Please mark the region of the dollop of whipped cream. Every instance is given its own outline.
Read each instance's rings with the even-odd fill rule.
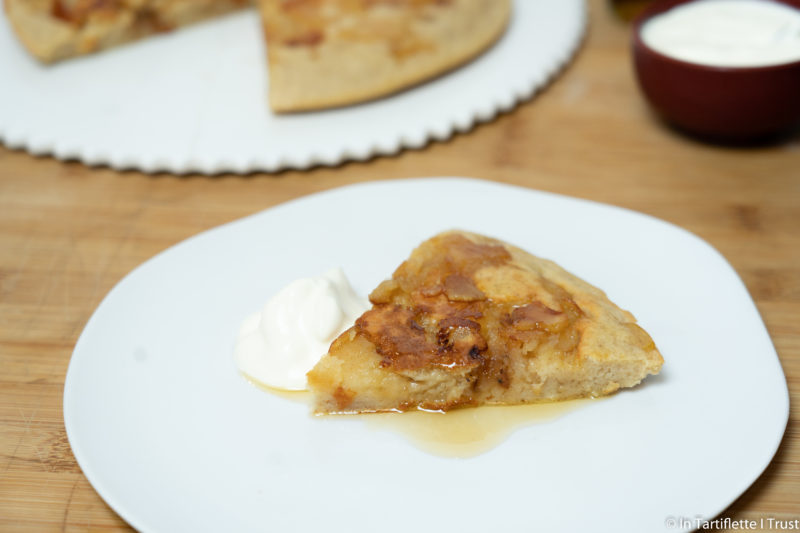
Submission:
[[[359,316],[370,307],[368,300],[357,295],[339,267],[329,271],[320,276],[295,280],[277,293],[267,302],[261,311],[248,317],[241,326],[234,353],[234,357],[239,370],[248,377],[267,386],[287,390],[303,390],[307,388],[306,374],[328,350],[331,343],[335,338],[352,325]]]

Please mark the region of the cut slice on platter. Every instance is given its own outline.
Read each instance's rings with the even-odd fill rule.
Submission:
[[[102,50],[154,34],[168,31],[229,12],[235,9],[250,5],[249,0],[5,0],[4,4],[7,15],[19,39],[32,55],[43,62],[49,63]]]
[[[552,263],[501,241],[466,232],[450,231],[424,241],[398,269],[369,295],[373,306],[332,343],[329,351],[307,376],[314,397],[316,413],[403,411],[415,408],[441,410],[485,404],[518,404],[607,395],[623,387],[633,387],[648,375],[658,373],[664,361],[650,336],[636,324],[634,317],[611,302],[603,292]]]
[[[511,0],[259,0],[267,47],[270,106],[277,112],[301,111],[353,104],[386,95],[446,72],[469,60],[490,46],[505,31],[511,11]],[[250,5],[250,0],[5,0],[4,5],[9,19],[21,43],[40,61],[48,63],[103,50],[157,33],[168,31]]]
[[[443,73],[469,60],[491,45],[505,31],[511,10],[510,0],[259,0],[266,35],[269,69],[270,105],[274,111],[302,111],[357,103],[389,94]]]

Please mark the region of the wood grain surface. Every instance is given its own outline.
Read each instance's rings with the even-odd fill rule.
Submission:
[[[590,30],[578,57],[545,91],[513,111],[454,139],[370,162],[271,175],[188,177],[116,172],[0,149],[0,531],[115,531],[129,528],[93,491],[73,458],[62,421],[62,392],[66,369],[77,338],[99,301],[124,275],[151,256],[198,232],[303,195],[356,182],[423,176],[453,175],[477,177],[624,206],[670,221],[702,237],[724,254],[743,279],[756,302],[779,353],[789,383],[792,406],[797,408],[800,392],[800,134],[764,146],[731,148],[700,143],[674,132],[654,118],[638,92],[632,72],[628,47],[630,26],[615,17],[605,0],[592,0]],[[800,519],[800,451],[797,414],[794,410],[778,454],[759,480],[722,515],[733,519],[758,518]],[[738,428],[731,428],[731,439],[736,440]]]

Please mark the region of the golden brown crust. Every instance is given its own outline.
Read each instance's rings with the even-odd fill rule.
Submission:
[[[270,105],[277,112],[309,110],[351,104],[386,95],[445,72],[470,59],[491,45],[504,32],[510,12],[510,0],[259,0],[267,42],[270,86]]]
[[[506,365],[496,360],[488,364],[491,354],[512,352],[516,344],[543,340],[561,335],[579,337],[579,329],[569,330],[582,314],[565,291],[540,279],[558,305],[555,310],[538,301],[492,292],[487,295],[477,287],[476,273],[488,269],[518,269],[511,254],[501,243],[489,241],[477,242],[460,233],[447,233],[427,241],[415,253],[416,257],[402,264],[391,277],[398,289],[387,298],[386,288],[380,288],[370,296],[374,307],[357,320],[354,330],[376,346],[376,350],[382,357],[382,366],[395,370],[418,370],[432,365],[448,367],[466,366],[479,368],[482,379],[502,382],[507,386],[511,377]],[[574,350],[578,343],[558,340],[566,354]]]
[[[150,35],[167,31],[222,14],[249,5],[249,0],[5,0],[4,5],[10,21],[19,39],[29,52],[42,62],[49,63],[102,50]]]
[[[633,386],[647,375],[658,372],[663,361],[648,334],[636,325],[632,316],[609,301],[603,292],[551,263],[497,240],[464,232],[446,232],[423,242],[395,272],[392,278],[380,284],[370,296],[374,306],[334,343],[329,352],[309,375],[309,382],[318,399],[318,412],[401,410],[417,406],[446,410],[457,406],[485,403],[518,403],[607,394],[619,388]],[[328,401],[329,391],[334,386],[349,390],[348,403]]]
[[[416,370],[432,366],[451,367],[469,367],[478,365],[486,348],[486,343],[480,334],[480,325],[476,320],[482,315],[468,306],[448,306],[434,327],[431,327],[431,315],[425,312],[422,306],[408,308],[398,305],[381,304],[368,311],[357,320],[355,327],[356,333],[363,336],[374,345],[377,353],[382,356],[381,366],[395,370]]]

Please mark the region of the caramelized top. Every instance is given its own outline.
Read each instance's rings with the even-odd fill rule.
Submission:
[[[432,48],[432,44],[416,35],[413,29],[415,23],[425,19],[430,13],[428,9],[451,4],[452,0],[262,0],[267,41],[290,47],[314,47],[328,40],[359,42],[386,42],[390,53],[398,59]]]
[[[578,338],[569,328],[581,315],[581,311],[563,289],[516,264],[509,250],[497,241],[475,242],[459,233],[445,233],[423,243],[395,272],[392,278],[379,285],[369,297],[375,306],[356,322],[356,333],[373,343],[382,359],[381,365],[399,371],[411,371],[433,366],[445,368],[464,367],[476,368],[482,376],[508,387],[510,376],[506,361],[510,353],[549,339],[566,354],[575,348]],[[510,281],[502,287],[482,284],[480,273],[490,269],[495,280],[499,277]],[[536,292],[546,294],[551,305],[529,298]],[[528,285],[521,291],[519,276]]]
[[[124,7],[124,3],[119,0],[53,0],[51,7],[51,16],[77,26],[84,24],[89,15],[94,14],[106,14],[110,16],[116,13]]]
[[[78,28],[82,27],[90,21],[104,20],[106,21],[113,20],[123,14],[131,14],[136,24],[148,27],[153,31],[162,32],[171,31],[175,25],[163,19],[158,13],[165,8],[168,3],[162,0],[51,0],[50,12],[53,17]],[[247,0],[241,0],[243,4]]]

